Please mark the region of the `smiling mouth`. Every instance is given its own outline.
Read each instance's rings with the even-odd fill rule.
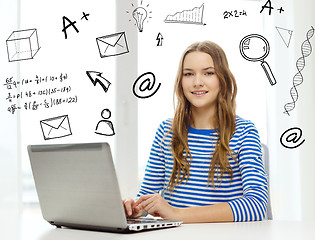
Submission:
[[[197,95],[200,96],[205,94],[209,92],[207,91],[196,91],[192,92],[193,95]]]

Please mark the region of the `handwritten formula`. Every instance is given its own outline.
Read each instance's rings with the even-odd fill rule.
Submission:
[[[23,78],[22,80],[14,79],[13,77],[9,77],[5,79],[5,83],[2,85],[8,90],[7,94],[5,98],[9,105],[7,109],[10,113],[14,114],[18,110],[24,109],[27,110],[37,110],[41,108],[49,108],[60,105],[65,104],[76,103],[78,102],[78,98],[71,87],[68,82],[68,73],[62,73],[57,75],[41,76],[35,75],[35,78]]]
[[[224,11],[223,15],[224,19],[233,18],[237,18],[241,16],[247,16],[247,12],[245,10],[239,11],[240,10],[236,10],[232,11]]]

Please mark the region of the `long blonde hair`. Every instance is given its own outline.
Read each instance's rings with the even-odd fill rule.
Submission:
[[[229,142],[235,131],[235,120],[236,116],[235,111],[236,106],[235,101],[237,90],[236,82],[234,77],[229,68],[226,56],[222,48],[213,42],[207,41],[192,43],[184,52],[180,60],[174,88],[174,99],[176,94],[178,100],[172,125],[172,136],[171,145],[174,161],[174,165],[168,186],[171,190],[178,184],[182,183],[184,179],[188,180],[191,155],[188,144],[188,132],[189,126],[192,122],[190,103],[184,95],[182,87],[183,67],[183,63],[187,54],[196,51],[207,53],[212,57],[214,64],[215,71],[220,81],[220,88],[217,101],[217,116],[216,123],[218,131],[218,138],[209,169],[208,180],[208,185],[211,181],[214,186],[214,178],[216,170],[220,170],[220,179],[226,171],[232,178],[233,172],[228,160],[228,155],[235,159],[234,155],[229,146]]]

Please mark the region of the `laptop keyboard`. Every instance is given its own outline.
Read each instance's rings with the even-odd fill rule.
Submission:
[[[155,223],[161,221],[166,221],[162,219],[148,218],[138,218],[136,219],[127,219],[127,223],[130,224],[148,223],[152,223],[153,222]]]

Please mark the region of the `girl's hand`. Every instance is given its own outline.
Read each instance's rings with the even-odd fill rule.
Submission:
[[[126,216],[129,218],[135,218],[139,217],[143,215],[143,211],[137,206],[135,201],[133,199],[129,198],[128,198],[124,200],[123,201],[124,207]]]
[[[178,209],[169,205],[167,201],[164,199],[158,194],[150,194],[146,195],[142,195],[135,203],[135,204],[138,208],[143,210],[147,212],[151,215],[155,217],[161,217],[164,219],[171,219],[178,220]]]

